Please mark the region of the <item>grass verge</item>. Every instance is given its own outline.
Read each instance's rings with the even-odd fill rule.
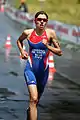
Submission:
[[[29,12],[34,14],[36,12],[40,10],[43,10],[47,12],[49,16],[49,19],[53,20],[57,20],[68,24],[73,24],[79,26],[80,26],[80,2],[79,4],[80,0],[46,0],[43,2],[38,1],[40,0],[26,0],[26,3],[28,7],[29,11]],[[17,9],[20,3],[20,0],[14,0],[13,4]]]

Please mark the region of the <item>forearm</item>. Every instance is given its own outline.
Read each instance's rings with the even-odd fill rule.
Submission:
[[[18,39],[17,41],[17,45],[21,53],[23,52],[23,42],[20,42]]]
[[[59,56],[63,55],[62,54],[62,52],[60,48],[56,48],[52,46],[48,45],[47,46],[47,47],[50,51]]]
[[[17,41],[17,45],[22,55],[23,49],[23,39],[24,41],[27,37],[27,35],[23,32],[20,37],[19,37]]]

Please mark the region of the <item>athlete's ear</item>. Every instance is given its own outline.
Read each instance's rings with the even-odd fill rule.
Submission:
[[[34,19],[35,24],[36,23],[36,19]]]

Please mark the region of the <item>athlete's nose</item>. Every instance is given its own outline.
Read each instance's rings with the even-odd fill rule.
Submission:
[[[44,22],[42,18],[41,22]]]

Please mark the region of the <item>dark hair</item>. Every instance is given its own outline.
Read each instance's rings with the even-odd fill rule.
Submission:
[[[42,11],[38,11],[35,15],[35,19],[36,18],[41,14],[44,14],[48,20],[48,16],[46,12]]]

